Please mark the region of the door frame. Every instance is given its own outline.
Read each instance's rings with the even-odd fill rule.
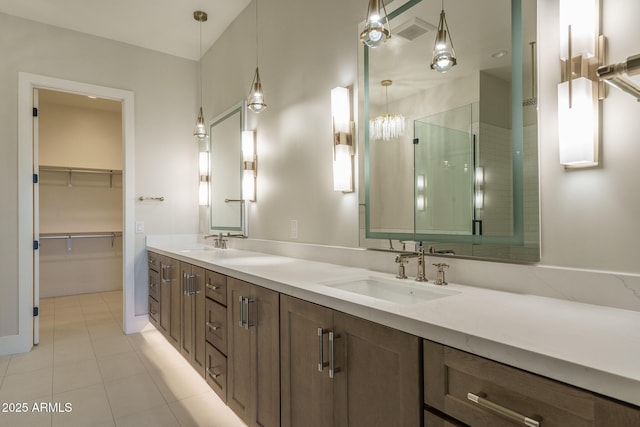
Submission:
[[[135,215],[135,176],[134,165],[135,157],[134,92],[28,73],[20,72],[18,78],[18,241],[18,334],[7,338],[6,342],[0,341],[10,353],[26,352],[30,350],[33,344],[33,317],[34,285],[39,286],[34,280],[33,242],[34,238],[34,208],[33,165],[34,159],[33,136],[33,89],[46,89],[100,97],[122,102],[123,178],[123,329],[126,334],[141,331],[148,324],[148,315],[135,316],[135,233],[134,229]]]

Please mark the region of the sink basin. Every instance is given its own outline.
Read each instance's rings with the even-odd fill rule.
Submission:
[[[407,282],[403,280],[388,280],[383,278],[371,277],[363,277],[361,278],[349,279],[327,282],[323,282],[322,284],[333,288],[374,298],[390,302],[401,304],[414,304],[458,294],[459,292],[446,289],[434,288],[434,285],[426,283]]]

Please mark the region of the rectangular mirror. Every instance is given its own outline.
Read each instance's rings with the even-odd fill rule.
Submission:
[[[411,0],[387,9],[392,35],[389,41],[377,48],[360,47],[360,102],[363,119],[360,124],[360,158],[364,184],[363,247],[389,249],[391,240],[416,241],[459,256],[522,262],[539,262],[538,144],[535,59],[536,31],[536,2],[516,0],[458,0],[444,3],[449,32],[456,51],[457,65],[444,74],[430,68],[442,2],[430,0]]]
[[[209,228],[210,233],[235,231],[244,233],[244,204],[242,200],[242,132],[245,128],[246,105],[243,101],[213,119],[210,123],[210,189]]]

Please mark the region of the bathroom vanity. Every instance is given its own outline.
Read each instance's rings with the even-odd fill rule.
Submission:
[[[249,425],[282,426],[316,425],[453,426],[640,426],[640,373],[637,362],[640,351],[640,313],[527,295],[519,295],[452,284],[446,287],[395,279],[391,274],[261,253],[184,243],[149,243],[149,319],[209,383],[213,390]]]

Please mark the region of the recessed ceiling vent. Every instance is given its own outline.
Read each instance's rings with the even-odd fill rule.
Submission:
[[[433,31],[437,29],[437,27],[417,17],[412,17],[411,19],[399,25],[394,29],[392,27],[392,32],[396,35],[400,36],[410,41],[411,41],[424,34],[430,31]]]

